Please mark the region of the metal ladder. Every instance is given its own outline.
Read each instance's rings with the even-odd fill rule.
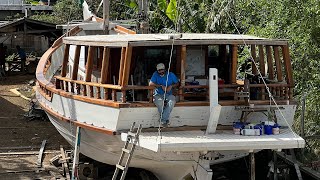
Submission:
[[[118,176],[119,170],[122,170],[122,174],[120,180],[124,180],[125,177],[134,151],[136,145],[138,141],[139,135],[141,131],[142,128],[141,123],[135,133],[133,131],[135,126],[135,122],[134,122],[131,127],[127,135],[126,141],[121,153],[120,158],[117,164],[116,163],[116,168],[112,178],[112,180],[116,180],[117,176]],[[121,165],[125,155],[126,152],[128,155],[127,160],[124,166]],[[132,142],[132,144],[131,149],[127,149],[130,142]]]

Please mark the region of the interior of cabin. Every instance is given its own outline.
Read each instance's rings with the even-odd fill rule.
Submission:
[[[88,46],[74,45],[66,44],[61,76],[56,76],[57,81],[56,88],[60,89],[91,98],[108,100],[118,103],[134,104],[138,106],[152,104],[152,94],[153,88],[148,86],[151,77],[158,63],[164,63],[169,70],[175,74],[180,81],[180,85],[174,92],[177,98],[177,102],[185,105],[189,103],[196,102],[200,105],[209,105],[208,76],[209,68],[218,68],[219,103],[223,105],[230,105],[246,103],[248,98],[256,104],[267,104],[270,102],[267,90],[263,83],[263,79],[268,85],[270,92],[278,103],[286,103],[292,99],[292,95],[293,82],[288,45],[273,45],[251,44],[247,45],[231,44],[197,45],[175,45],[172,49],[170,45],[164,46],[138,46],[116,47]],[[70,46],[75,46],[74,66],[68,68],[67,64]],[[81,49],[85,49],[83,61],[80,58]],[[79,70],[83,65],[84,75],[79,75]]]

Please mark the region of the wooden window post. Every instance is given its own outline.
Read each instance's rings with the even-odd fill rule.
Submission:
[[[64,51],[64,55],[63,59],[62,66],[61,76],[64,77],[66,76],[67,72],[67,66],[69,58],[69,52],[70,46],[71,45],[67,44],[66,43]]]
[[[256,46],[255,45],[251,45],[251,55],[253,59],[251,60],[253,61],[252,64],[252,74],[256,75],[257,73],[257,68],[255,62],[257,61],[256,52]]]
[[[236,84],[236,77],[237,69],[238,53],[238,45],[232,45],[232,57],[231,72],[231,84]]]
[[[274,73],[273,64],[272,53],[271,46],[266,46],[267,59],[268,67],[268,78],[271,80],[275,79],[274,78]]]
[[[85,81],[87,82],[91,82],[91,78],[93,70],[93,59],[95,47],[91,46],[90,46],[88,50],[88,56],[86,66],[86,72]],[[90,87],[90,97],[93,97],[93,88],[92,86],[88,86]],[[84,91],[86,91],[86,85],[84,85]]]
[[[106,47],[104,47],[103,53],[103,57],[101,71],[101,82],[102,84],[106,84],[107,82],[109,71],[108,73],[109,66],[110,52],[110,48]],[[106,88],[104,88],[104,99],[107,100],[108,98],[108,89]]]
[[[186,45],[182,45],[181,50],[181,64],[180,79],[180,86],[183,87],[185,86],[185,76],[186,60],[186,49],[187,51]],[[182,88],[180,88],[179,91],[179,95],[180,101],[184,101],[184,98],[183,93],[184,89]]]

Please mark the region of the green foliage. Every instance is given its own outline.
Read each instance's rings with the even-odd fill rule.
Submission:
[[[82,8],[79,7],[77,1],[73,0],[60,0],[56,2],[56,3],[53,7],[53,13],[51,14],[47,14],[43,12],[37,13],[34,15],[30,17],[33,19],[43,21],[56,24],[64,24],[72,20],[78,20],[83,19],[82,16]]]

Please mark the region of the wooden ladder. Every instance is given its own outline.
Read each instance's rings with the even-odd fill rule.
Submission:
[[[135,126],[135,122],[134,122],[131,127],[127,135],[126,141],[121,153],[120,158],[116,166],[115,172],[114,172],[112,180],[116,180],[117,176],[118,176],[119,170],[122,170],[122,174],[120,180],[124,180],[125,177],[128,170],[131,159],[136,145],[138,141],[139,135],[141,131],[142,128],[141,123],[135,133],[133,131]],[[126,152],[128,155],[127,160],[124,166],[121,165],[125,155]],[[128,146],[131,141],[132,143],[131,149],[128,149]]]

